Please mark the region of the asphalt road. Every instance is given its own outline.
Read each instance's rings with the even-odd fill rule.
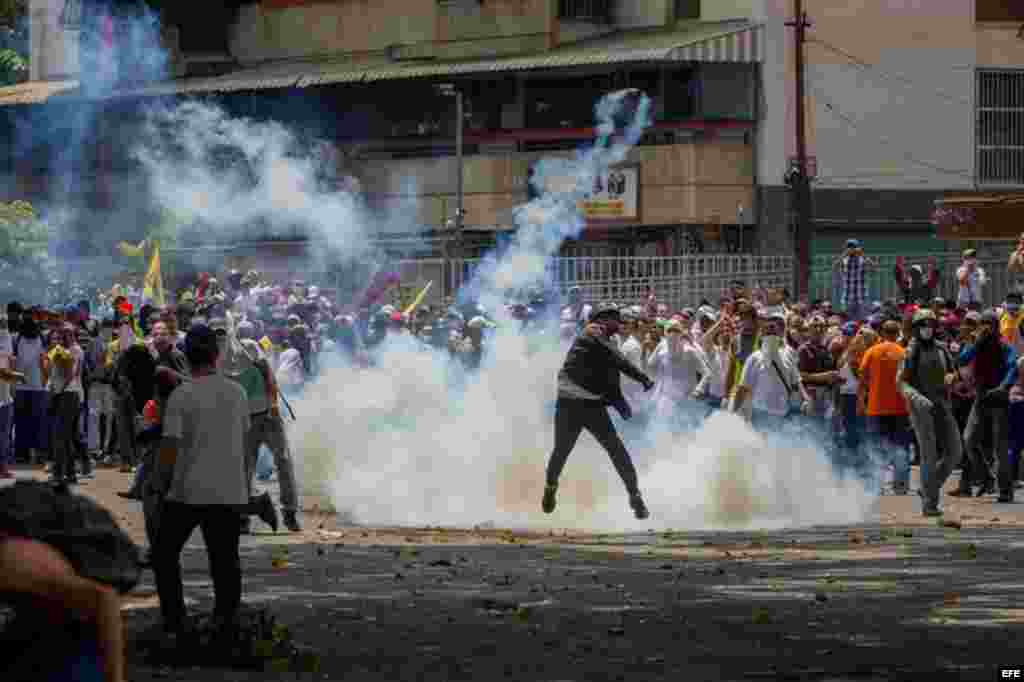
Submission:
[[[137,659],[138,640],[157,623],[158,613],[151,573],[124,604],[132,659],[130,680],[533,680],[553,682],[575,680],[995,680],[996,666],[1024,663],[1017,644],[1024,621],[1023,581],[1018,578],[1024,562],[1024,505],[996,506],[989,500],[948,500],[947,528],[920,517],[917,497],[881,498],[878,523],[854,528],[819,528],[766,533],[677,532],[630,535],[522,534],[499,530],[405,529],[339,527],[333,517],[308,512],[303,534],[259,532],[243,541],[246,604],[270,610],[290,631],[293,641],[317,653],[320,673],[291,673],[155,667]],[[184,553],[186,593],[196,612],[212,607],[212,589],[201,539],[197,533]],[[121,501],[111,492],[125,486],[126,475],[107,470],[81,489],[111,506],[131,531],[138,533],[142,519],[135,505]]]

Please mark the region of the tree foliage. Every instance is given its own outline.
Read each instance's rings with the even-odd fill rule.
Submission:
[[[39,219],[34,208],[29,202],[16,200],[8,203],[0,202],[0,260],[13,265],[25,264],[31,261],[44,258],[47,254],[50,233],[47,225]]]

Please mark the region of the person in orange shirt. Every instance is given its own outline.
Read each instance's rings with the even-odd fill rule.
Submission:
[[[911,435],[906,402],[898,387],[897,372],[906,351],[898,342],[902,329],[899,322],[891,319],[882,325],[881,334],[882,342],[869,349],[862,358],[860,367],[861,379],[858,389],[858,399],[867,418],[867,426],[875,445],[894,467],[893,494],[906,495],[909,489],[910,470],[909,451]]]

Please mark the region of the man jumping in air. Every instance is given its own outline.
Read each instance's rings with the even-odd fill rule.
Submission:
[[[621,319],[618,309],[609,305],[596,306],[590,318],[591,326],[574,340],[559,374],[555,419],[555,444],[547,467],[546,483],[542,505],[544,512],[551,514],[555,509],[558,480],[565,463],[583,429],[588,430],[607,451],[630,496],[630,505],[639,520],[649,516],[638,486],[637,473],[626,448],[616,431],[606,408],[612,405],[626,420],[632,416],[632,410],[623,395],[620,384],[621,372],[643,385],[646,392],[655,385],[650,378],[626,359],[614,346],[611,339],[619,330]]]

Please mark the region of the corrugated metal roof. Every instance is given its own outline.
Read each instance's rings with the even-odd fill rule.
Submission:
[[[634,30],[616,33],[535,54],[482,60],[395,62],[383,60],[373,63],[344,60],[311,60],[274,62],[238,70],[221,76],[181,79],[118,90],[112,97],[153,96],[272,89],[334,84],[550,69],[637,62],[696,61],[756,62],[762,59],[762,27],[746,21],[723,22],[685,22],[671,29]],[[75,80],[57,83],[29,83],[0,89],[0,105],[38,103],[62,93],[72,94],[79,84]]]
[[[746,22],[717,23],[692,25],[684,29],[623,32],[537,54],[484,60],[436,62],[421,62],[414,64],[388,64],[373,68],[332,67],[326,64],[317,69],[321,72],[307,74],[300,81],[300,86],[430,77],[493,72],[507,72],[635,62],[668,61],[720,61],[711,57],[721,57],[721,61],[760,61],[760,27]],[[708,43],[719,45],[722,41],[735,42],[738,48],[730,51],[719,49],[708,51],[706,60],[699,52],[685,49]]]

